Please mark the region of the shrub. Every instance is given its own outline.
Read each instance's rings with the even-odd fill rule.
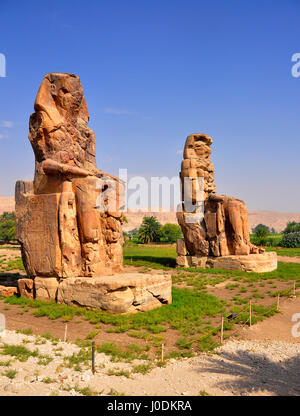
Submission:
[[[262,235],[265,236],[271,233],[269,227],[263,224],[259,224],[254,228],[253,228],[252,232],[258,236]]]
[[[175,243],[178,239],[183,237],[183,235],[180,226],[176,224],[168,223],[161,227],[160,234],[160,240],[161,242],[170,243]]]
[[[288,222],[285,229],[283,230],[283,234],[287,234],[296,232],[300,232],[300,223],[298,223],[294,221],[290,222]]]
[[[287,248],[299,248],[300,246],[300,232],[292,232],[290,233],[284,234],[284,235],[281,241],[281,246]]]
[[[3,241],[7,243],[16,239],[15,230],[15,214],[6,212],[0,216],[0,241]]]
[[[255,244],[260,245],[266,245],[267,241],[267,237],[269,233],[269,228],[266,226],[262,224],[260,224],[254,229],[255,231]]]

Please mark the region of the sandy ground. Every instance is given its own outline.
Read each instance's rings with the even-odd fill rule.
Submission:
[[[133,373],[133,366],[142,363],[138,361],[131,363],[111,362],[110,358],[100,353],[96,354],[96,372],[93,376],[90,368],[86,367],[80,372],[65,366],[64,358],[78,352],[80,348],[71,343],[60,342],[55,346],[49,341],[41,345],[36,345],[37,337],[25,335],[8,330],[0,345],[23,345],[32,351],[38,348],[39,354],[53,358],[47,365],[40,365],[38,357],[30,357],[25,363],[8,356],[0,355],[0,364],[11,359],[11,367],[0,366],[0,395],[82,395],[82,389],[88,387],[98,394],[109,395],[112,391],[128,395],[173,395],[177,396],[206,394],[213,395],[300,395],[299,369],[300,365],[300,350],[299,339],[291,336],[292,325],[291,318],[292,314],[300,310],[300,299],[294,299],[282,305],[282,313],[260,323],[249,329],[244,329],[241,334],[242,339],[229,341],[210,354],[202,354],[194,358],[179,360],[170,360],[167,366],[162,368],[156,367],[149,373],[145,375]],[[17,373],[14,379],[10,379],[2,373],[10,369],[16,369]],[[128,371],[127,377],[107,374],[111,371]]]
[[[209,354],[202,354],[194,358],[178,360],[170,360],[166,366],[161,368],[156,366],[146,375],[134,372],[134,366],[148,363],[135,360],[133,363],[113,362],[107,355],[96,353],[96,372],[93,376],[90,367],[90,362],[85,366],[81,364],[82,370],[78,371],[67,366],[68,358],[80,351],[79,347],[70,342],[60,342],[56,345],[37,336],[20,334],[13,330],[6,330],[5,337],[0,338],[0,353],[4,344],[9,345],[22,345],[32,351],[37,350],[39,354],[47,358],[44,366],[39,357],[30,357],[26,362],[20,362],[16,358],[0,354],[0,396],[34,395],[45,396],[49,395],[72,396],[87,394],[87,388],[100,395],[118,394],[150,396],[163,395],[179,396],[204,394],[228,396],[261,395],[275,396],[280,395],[300,395],[299,371],[300,367],[300,337],[292,337],[292,316],[296,313],[300,313],[300,298],[292,298],[280,302],[280,313],[257,324],[251,328],[242,329],[239,339],[229,341]],[[300,262],[300,259],[279,256],[278,261]],[[10,379],[8,376],[10,370],[16,370],[15,378]],[[128,375],[110,375],[111,371]],[[9,360],[10,366],[3,365]],[[20,315],[20,321],[25,318]]]
[[[277,255],[277,260],[282,262],[295,263],[300,263],[300,259],[299,257],[295,257],[285,256]]]

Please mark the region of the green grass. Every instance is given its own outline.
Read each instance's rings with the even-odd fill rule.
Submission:
[[[170,327],[182,330],[187,327],[192,323],[195,325],[201,324],[201,317],[206,316],[215,316],[224,310],[223,303],[215,296],[200,292],[183,289],[173,288],[173,301],[172,303],[150,311],[133,314],[121,315],[113,314],[100,310],[88,310],[84,308],[64,305],[53,303],[14,297],[8,298],[4,301],[9,304],[26,305],[33,308],[33,314],[38,317],[47,316],[51,319],[57,319],[67,314],[73,317],[77,315],[82,316],[91,322],[95,323],[99,322],[112,325],[119,327],[126,325],[129,330],[134,330],[138,331],[143,329],[153,334],[163,332]]]
[[[19,270],[25,271],[21,257],[17,257],[14,259],[10,259],[5,265],[3,262],[2,266],[2,270],[4,271]]]
[[[28,328],[23,330],[16,330],[17,333],[20,333],[26,335],[32,335],[33,333],[33,331],[31,327]]]
[[[149,364],[141,364],[133,367],[133,372],[136,373],[147,374],[153,367],[152,363],[147,363]]]
[[[55,380],[50,378],[51,377],[47,377],[43,379],[42,378],[42,382],[46,384],[56,383],[55,382]]]
[[[2,375],[8,377],[10,379],[14,379],[17,373],[17,371],[15,370],[8,370],[4,372],[3,371]]]
[[[126,370],[121,370],[109,369],[107,373],[110,376],[123,376],[127,378],[130,378],[130,372]]]
[[[95,338],[99,333],[99,332],[98,330],[94,330],[90,332],[86,337],[87,340],[91,340]]]
[[[270,248],[266,248],[266,251],[275,251],[278,255],[292,257],[300,257],[300,248],[282,248],[272,247]]]
[[[97,396],[101,395],[102,392],[97,392],[93,390],[89,387],[80,388],[77,386],[75,386],[74,390],[79,393],[83,395],[84,396]]]
[[[285,282],[292,287],[292,281],[297,281],[296,287],[300,287],[300,263],[279,263],[276,271],[265,273],[248,273],[241,271],[211,269],[183,268],[177,268],[172,277],[174,284],[184,283],[188,287],[180,288],[174,285],[172,291],[173,303],[150,311],[124,315],[118,314],[113,314],[100,310],[89,310],[79,307],[14,297],[4,299],[6,304],[19,305],[23,311],[30,308],[32,314],[37,317],[46,316],[50,319],[55,320],[61,318],[68,321],[76,317],[76,322],[86,320],[105,331],[109,333],[124,333],[143,342],[148,348],[135,344],[130,344],[125,347],[121,347],[112,342],[107,342],[100,345],[97,350],[111,356],[113,361],[126,360],[131,361],[138,357],[147,360],[152,358],[147,354],[150,348],[159,355],[162,341],[167,344],[169,329],[175,330],[177,334],[176,345],[168,353],[169,358],[176,357],[191,357],[195,351],[208,351],[217,345],[215,336],[219,334],[219,321],[221,314],[240,312],[248,305],[249,299],[258,300],[277,296],[278,290],[265,294],[260,293],[258,289],[262,287],[270,288],[269,283],[276,287],[279,281]],[[169,269],[175,267],[176,251],[175,246],[131,245],[124,248],[124,258],[125,264],[141,267],[141,272],[146,272],[150,269]],[[81,372],[81,366],[89,364],[91,357],[90,343],[98,335],[99,331],[95,329],[88,334],[84,340],[79,340],[80,352],[66,359],[67,365]],[[228,283],[224,287],[227,292],[235,290],[234,295],[229,302],[206,292],[213,290],[214,286],[222,282]],[[256,304],[253,307],[253,323],[275,313],[272,308]],[[236,319],[234,323],[243,323],[250,317],[247,310]],[[49,334],[43,334],[40,339],[44,338],[57,343],[59,339],[55,339]],[[292,292],[288,287],[280,291],[281,296],[287,296]],[[232,330],[234,322],[225,322],[225,331]],[[48,356],[39,359],[43,363],[47,363]],[[30,328],[22,332],[30,335]]]
[[[279,245],[282,239],[283,235],[281,234],[268,234],[264,239],[267,246],[274,246],[274,247]],[[256,234],[250,234],[250,239],[251,243],[260,245],[259,244],[259,239],[254,235]]]
[[[142,245],[133,245],[131,246],[125,246],[123,250],[124,256],[124,264],[129,265],[149,267],[153,269],[167,269],[172,268],[176,266],[176,250],[175,246],[168,246]]]
[[[78,371],[80,371],[80,365],[88,365],[91,361],[92,356],[91,351],[92,350],[82,348],[79,352],[75,353],[72,354],[72,356],[64,357],[64,359],[68,368],[73,368]]]
[[[0,367],[9,367],[11,365],[11,361],[9,360],[5,361],[0,361]]]
[[[14,357],[18,360],[22,362],[23,362],[27,361],[29,357],[38,357],[39,355],[37,350],[33,351],[31,351],[25,347],[21,345],[5,345],[1,347],[0,348],[2,349],[1,354]]]
[[[109,392],[106,394],[109,396],[125,396],[125,393],[121,392],[118,391],[112,388],[111,388]]]

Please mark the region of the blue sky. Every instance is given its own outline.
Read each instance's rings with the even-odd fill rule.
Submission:
[[[39,85],[46,72],[73,72],[81,77],[90,114],[90,127],[95,131],[98,168],[116,174],[119,168],[127,168],[130,175],[174,176],[178,174],[182,157],[181,151],[188,134],[198,132],[209,134],[213,139],[212,155],[218,192],[244,199],[249,210],[264,209],[291,212],[300,211],[299,181],[300,177],[299,149],[300,125],[300,78],[291,77],[292,55],[300,51],[300,2],[296,0],[150,0],[79,0],[43,2],[42,1],[1,1],[0,52],[6,55],[7,78],[0,78],[0,196],[14,195],[14,182],[19,179],[29,179],[33,176],[34,158],[28,138],[28,121]]]

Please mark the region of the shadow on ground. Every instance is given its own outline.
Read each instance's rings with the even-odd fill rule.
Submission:
[[[133,266],[135,262],[137,266],[141,262],[153,263],[167,267],[176,267],[176,261],[174,258],[168,257],[159,257],[140,255],[125,255],[123,259],[127,261],[127,264],[130,264],[132,258]],[[146,264],[141,264],[146,266],[148,265]]]
[[[0,280],[1,284],[4,284],[6,282],[13,282],[17,280],[22,278],[26,278],[27,277],[26,274],[17,273],[9,272],[1,272],[0,275]]]
[[[238,377],[238,379],[235,379],[217,382],[215,386],[224,389],[229,389],[236,393],[244,394],[247,393],[254,393],[259,392],[279,396],[300,395],[300,354],[291,358],[277,362],[270,361],[266,356],[242,350],[238,350],[236,353],[222,352],[220,356],[222,360],[217,360],[211,357],[207,357],[208,364],[203,366],[198,372],[207,372]]]

